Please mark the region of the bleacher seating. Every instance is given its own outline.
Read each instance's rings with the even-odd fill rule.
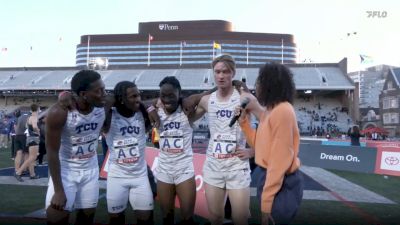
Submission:
[[[323,97],[319,97],[312,101],[307,100],[302,98],[295,100],[294,106],[299,124],[300,133],[313,135],[317,133],[318,130],[320,130],[319,136],[325,136],[326,133],[330,133],[332,136],[332,133],[346,133],[348,129],[351,125],[352,121],[347,111],[337,99]]]

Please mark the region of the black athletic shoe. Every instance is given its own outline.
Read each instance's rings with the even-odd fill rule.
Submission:
[[[30,176],[30,179],[39,179],[40,177],[40,176],[36,174],[35,176]]]
[[[15,173],[14,172],[14,177],[20,182],[24,182],[24,181],[21,176],[22,175],[19,175]]]

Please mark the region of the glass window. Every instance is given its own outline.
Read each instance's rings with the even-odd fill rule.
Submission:
[[[388,113],[384,113],[383,116],[383,123],[385,124],[389,124],[390,120],[390,114]]]

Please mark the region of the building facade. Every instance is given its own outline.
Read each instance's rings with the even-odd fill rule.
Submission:
[[[141,68],[148,67],[155,68],[159,67],[168,68],[209,68],[212,58],[221,53],[231,54],[236,60],[238,67],[252,67],[261,65],[268,61],[274,61],[282,63],[296,63],[297,53],[293,35],[285,34],[239,32],[233,31],[231,22],[219,20],[204,20],[200,21],[168,21],[139,23],[139,32],[135,34],[121,34],[85,35],[81,37],[81,42],[77,45],[76,54],[76,67],[84,68],[99,59],[106,62],[110,68]]]
[[[400,123],[399,116],[400,110],[399,106],[400,94],[400,68],[395,69],[390,69],[390,70],[384,84],[382,93],[380,94],[379,98],[381,117],[382,124],[385,129],[389,132],[389,136],[393,137],[396,136],[398,137],[400,134]]]

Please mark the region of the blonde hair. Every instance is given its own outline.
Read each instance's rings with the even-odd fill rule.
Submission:
[[[214,60],[212,62],[212,69],[214,69],[215,65],[219,62],[225,63],[224,64],[230,71],[232,71],[234,75],[236,72],[236,64],[234,59],[231,55],[227,54],[221,54],[214,58]]]

